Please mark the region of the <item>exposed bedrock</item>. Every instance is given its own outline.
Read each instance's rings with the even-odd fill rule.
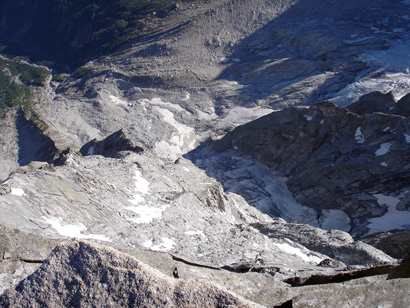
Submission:
[[[322,102],[309,107],[294,107],[270,114],[235,129],[220,140],[212,142],[207,150],[211,153],[222,153],[233,156],[239,156],[254,160],[270,168],[272,172],[288,178],[287,185],[301,204],[314,208],[320,214],[324,209],[343,210],[351,219],[351,234],[357,237],[382,230],[376,224],[383,225],[383,220],[370,220],[385,215],[400,215],[410,217],[407,205],[409,196],[408,183],[410,183],[410,158],[408,154],[410,147],[410,119],[402,116],[377,112],[361,115],[339,108],[330,102]],[[398,219],[392,229],[408,229],[408,222]],[[386,216],[386,224],[391,225],[390,217]]]

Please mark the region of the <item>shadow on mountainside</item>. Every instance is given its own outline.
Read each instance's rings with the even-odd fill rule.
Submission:
[[[301,0],[267,25],[244,39],[233,48],[227,67],[218,78],[237,82],[243,87],[239,90],[239,96],[245,99],[245,104],[257,102],[258,104],[282,107],[296,104],[309,105],[321,100],[330,98],[351,82],[360,74],[365,74],[369,66],[359,57],[366,53],[386,49],[386,41],[399,38],[396,28],[409,28],[409,19],[388,17],[402,15],[405,10],[409,11],[410,7],[400,2],[383,1],[376,3],[372,1],[332,1]]]

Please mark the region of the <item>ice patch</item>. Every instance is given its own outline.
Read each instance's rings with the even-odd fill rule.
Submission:
[[[388,166],[388,163],[384,162],[383,163],[382,161],[381,166],[386,167]]]
[[[308,121],[312,121],[313,117],[308,115],[304,115],[304,118]]]
[[[142,244],[145,248],[157,251],[168,251],[172,249],[175,244],[176,243],[172,240],[168,238],[162,237],[161,239],[161,243],[157,244],[152,240],[149,240],[145,242]]]
[[[365,140],[365,138],[361,131],[361,127],[358,127],[356,130],[355,135],[355,139],[357,143],[363,143]]]
[[[400,199],[396,197],[387,196],[382,194],[374,194],[373,196],[377,198],[378,205],[384,205],[388,206],[388,211],[384,216],[369,219],[369,225],[366,226],[369,230],[368,234],[380,232],[385,232],[396,229],[401,229],[410,230],[410,211],[398,211],[396,208],[400,201]]]
[[[92,146],[88,149],[87,154],[88,155],[90,156],[94,154],[94,147]]]
[[[388,132],[390,129],[390,127],[387,127],[382,130],[384,132]]]
[[[306,262],[317,264],[321,262],[323,260],[322,259],[316,256],[310,255],[305,254],[301,249],[290,245],[291,244],[285,243],[275,243],[275,245],[281,249],[283,251],[291,255],[297,256]]]
[[[146,223],[150,223],[155,219],[162,219],[162,213],[170,206],[168,205],[163,206],[159,207],[155,206],[139,205],[141,206],[134,206],[126,207],[124,208],[135,213],[139,215],[141,217],[135,218],[136,217],[130,218],[128,219],[138,224]]]
[[[379,149],[375,152],[375,156],[377,157],[378,156],[382,156],[388,153],[390,149],[391,145],[391,143],[385,143],[381,144]]]
[[[11,188],[11,192],[10,193],[17,196],[24,196],[25,194],[23,189],[19,188]]]
[[[408,32],[404,32],[400,34],[400,39],[388,41],[389,47],[383,50],[371,51],[362,55],[361,60],[367,64],[370,70],[364,71],[362,76],[358,76],[355,82],[348,85],[338,93],[330,100],[341,107],[345,107],[354,101],[357,101],[360,96],[375,91],[386,93],[391,90],[396,100],[398,100],[409,92],[410,84],[410,57],[407,55],[410,48],[410,41]],[[368,71],[379,72],[379,76],[375,78],[373,77],[367,78]]]
[[[242,62],[241,61],[241,59],[237,58],[233,58],[232,61],[236,63]]]
[[[322,214],[320,219],[321,223],[321,227],[326,230],[333,230],[331,229],[341,230],[347,232],[351,229],[351,220],[347,214],[344,211],[332,209],[326,209],[322,211]]]
[[[87,228],[82,224],[81,223],[77,224],[66,224],[64,225],[61,218],[47,217],[42,217],[45,221],[51,225],[59,234],[66,237],[75,238],[90,239],[94,239],[104,241],[110,241],[112,240],[103,235],[88,234],[83,234],[82,232],[87,230]]]
[[[410,135],[406,134],[404,134],[404,135],[406,142],[410,144]]]
[[[317,213],[314,209],[302,205],[296,201],[293,195],[288,189],[286,184],[287,178],[281,177],[274,175],[268,167],[243,158],[228,158],[224,156],[215,156],[210,160],[199,160],[195,163],[207,170],[208,175],[215,178],[224,185],[225,191],[235,193],[244,196],[248,203],[264,213],[274,217],[280,217],[288,221],[296,220],[302,223],[318,226]]]

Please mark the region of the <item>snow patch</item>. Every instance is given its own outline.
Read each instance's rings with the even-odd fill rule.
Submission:
[[[388,163],[384,162],[383,163],[382,161],[381,166],[386,167],[388,166]]]
[[[308,255],[305,253],[299,248],[289,245],[291,244],[285,243],[275,243],[275,245],[281,249],[283,251],[291,255],[297,256],[306,262],[317,264],[321,262],[323,260],[322,259],[316,256],[310,255]]]
[[[356,130],[355,135],[355,139],[357,143],[363,143],[365,140],[365,138],[361,131],[361,127],[358,127]]]
[[[375,152],[375,156],[377,157],[378,156],[382,156],[388,153],[390,149],[391,145],[391,143],[385,143],[381,144],[379,149]]]
[[[128,105],[127,101],[121,99],[115,96],[111,95],[110,94],[110,98],[112,102],[116,105],[123,105],[127,106]]]
[[[396,229],[401,229],[410,230],[410,211],[398,211],[397,206],[401,200],[396,197],[388,196],[381,194],[374,194],[373,196],[377,198],[378,205],[384,205],[388,206],[388,211],[384,216],[369,219],[369,225],[366,227],[369,228],[369,232],[366,234],[370,234],[380,232],[385,232]]]
[[[196,140],[196,135],[193,128],[187,126],[176,121],[172,112],[166,109],[164,109],[158,106],[155,106],[152,108],[162,116],[164,121],[175,128],[177,132],[173,133],[170,140],[168,142],[164,141],[157,142],[154,148],[154,152],[161,157],[166,158],[173,160],[177,159],[181,155],[186,153],[194,148]]]
[[[168,205],[163,206],[159,207],[155,206],[139,205],[141,206],[133,206],[125,207],[125,209],[133,212],[139,215],[141,217],[135,218],[136,217],[130,218],[128,219],[138,224],[146,223],[150,223],[155,219],[162,219],[162,213],[170,206]]]
[[[304,115],[304,118],[308,121],[312,121],[313,117],[308,115]]]
[[[365,76],[370,71],[363,72],[363,75],[357,77],[353,83],[349,84],[343,89],[337,93],[331,101],[341,107],[345,107],[354,101],[358,100],[360,96],[375,91],[386,93],[391,90],[396,100],[398,100],[409,92],[410,84],[410,57],[408,57],[408,51],[410,47],[410,42],[409,35],[407,32],[399,35],[402,38],[388,41],[389,48],[375,51],[370,51],[360,56],[361,60],[366,63],[370,70],[380,72],[377,78]]]
[[[190,236],[197,236],[206,237],[204,232],[200,230],[196,230],[198,231],[188,231],[184,233]]]
[[[135,192],[136,192],[133,197],[133,199],[130,199],[129,202],[134,205],[136,205],[144,201],[145,200],[143,196],[141,195],[145,195],[149,193],[149,188],[150,182],[143,178],[141,173],[138,169],[137,171],[136,169],[134,178],[135,180]]]
[[[200,110],[196,110],[196,111],[198,115],[198,119],[207,121],[217,119],[218,117],[214,110],[213,110],[209,113],[204,112]]]
[[[160,244],[159,242],[157,245],[153,240],[149,240],[145,242],[142,244],[145,248],[157,251],[168,251],[172,249],[175,244],[175,242],[171,239],[163,237],[162,236]]]
[[[230,109],[226,116],[220,120],[220,127],[224,127],[232,125],[240,125],[246,123],[273,112],[274,110],[260,107],[248,108],[237,106]]]
[[[162,98],[155,97],[157,98],[147,99],[142,99],[138,101],[142,106],[146,105],[147,104],[154,106],[162,106],[173,109],[174,110],[178,112],[183,112],[188,113],[186,110],[179,105],[168,102],[164,102],[160,99]],[[186,95],[189,96],[189,94]]]
[[[92,239],[111,242],[111,239],[103,235],[89,234],[83,234],[83,231],[87,230],[86,226],[80,223],[76,224],[63,224],[62,219],[53,217],[42,217],[45,221],[51,225],[60,235],[67,237],[73,238]]]
[[[19,188],[11,188],[11,192],[10,193],[17,196],[24,196],[25,194],[23,189]]]
[[[404,135],[406,142],[410,144],[410,135],[408,134],[406,134]]]

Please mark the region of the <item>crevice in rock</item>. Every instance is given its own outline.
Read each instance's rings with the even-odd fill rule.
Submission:
[[[217,270],[221,270],[221,268],[208,265],[202,264],[187,260],[183,258],[173,255],[171,255],[173,260],[181,262],[190,265],[205,268]]]
[[[273,307],[275,308],[292,308],[293,306],[293,299],[289,299],[291,300],[285,302],[280,305],[276,306]]]
[[[335,283],[339,283],[355,279],[373,276],[387,274],[391,272],[398,265],[383,265],[356,271],[351,271],[329,276],[325,275],[314,275],[307,277],[300,277],[298,276],[290,278],[284,281],[289,284],[293,287],[314,285]]]

